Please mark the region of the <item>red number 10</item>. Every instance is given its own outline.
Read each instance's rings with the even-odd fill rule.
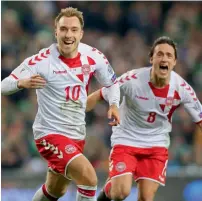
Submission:
[[[81,89],[80,85],[78,85],[71,87],[69,86],[65,88],[66,96],[66,100],[67,102],[70,98],[75,101],[79,99]]]

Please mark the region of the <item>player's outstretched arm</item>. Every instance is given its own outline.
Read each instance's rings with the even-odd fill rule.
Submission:
[[[48,73],[49,62],[48,55],[50,55],[50,53],[49,49],[43,49],[37,54],[27,58],[17,67],[13,70],[9,76],[4,79],[1,83],[1,94],[5,95],[9,95],[15,93],[20,90],[25,88],[28,89],[39,89],[43,88],[46,84],[45,78],[47,77]]]
[[[17,92],[18,91],[25,88],[28,89],[40,89],[44,87],[45,87],[46,83],[45,79],[43,78],[39,75],[34,75],[29,78],[19,79],[11,78],[13,77],[9,76],[3,80],[2,79],[1,86],[1,94],[4,95],[10,95]]]
[[[106,93],[103,94],[103,89],[107,90],[105,89],[107,88],[103,88],[94,92],[88,96],[87,101],[86,112],[90,111],[95,107],[98,102],[104,99],[105,101],[109,102],[108,98],[108,94]],[[109,125],[114,126],[120,124],[120,118],[118,106],[116,104],[112,104],[109,106],[108,115],[108,119],[110,119]]]
[[[109,107],[108,114],[108,119],[110,120],[109,125],[114,126],[118,126],[116,125],[120,124],[120,116],[118,106],[114,104],[113,104]]]
[[[98,90],[89,95],[87,99],[86,112],[88,112],[92,110],[93,108],[94,110],[94,108],[98,102],[102,100],[102,98],[100,94],[100,90]]]
[[[193,121],[194,122],[198,125],[201,131],[202,131],[202,106],[199,100],[196,95],[195,91],[193,89],[187,82],[183,81],[182,82],[181,86],[182,94],[182,102],[184,106],[185,109],[191,117]]]

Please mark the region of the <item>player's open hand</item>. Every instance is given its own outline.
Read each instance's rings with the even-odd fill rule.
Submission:
[[[111,105],[108,111],[108,119],[112,120],[109,122],[109,125],[114,126],[118,126],[116,125],[120,124],[120,119],[119,110],[117,106],[115,105]]]
[[[25,79],[22,79],[18,81],[18,88],[34,89],[39,89],[44,88],[46,84],[46,80],[39,75],[37,74],[38,75],[34,75],[29,78]]]

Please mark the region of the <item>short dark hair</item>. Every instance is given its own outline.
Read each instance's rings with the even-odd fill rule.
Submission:
[[[160,44],[167,44],[173,47],[175,54],[175,59],[177,59],[177,46],[176,44],[173,40],[166,36],[162,36],[162,37],[157,38],[154,42],[149,53],[149,57],[151,58],[153,56],[155,47]]]
[[[69,17],[74,17],[74,16],[78,18],[80,22],[82,30],[84,26],[84,24],[83,13],[76,8],[70,7],[66,7],[68,8],[61,9],[60,13],[58,15],[55,19],[55,27],[57,27],[57,23],[59,22],[60,18],[64,16]]]

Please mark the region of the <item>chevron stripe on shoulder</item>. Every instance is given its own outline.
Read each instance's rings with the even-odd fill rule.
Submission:
[[[120,77],[119,76],[118,81],[121,85],[122,84],[126,81],[129,81],[133,79],[137,79],[137,73],[135,72],[129,71],[131,72],[128,72],[124,74]]]
[[[28,65],[32,66],[37,64],[39,62],[43,60],[44,59],[48,58],[48,57],[50,54],[50,49],[46,49],[45,51],[41,52],[40,52],[36,55],[32,56],[30,60],[28,61]]]
[[[183,89],[184,87],[185,92],[186,90],[188,94],[189,93],[191,97],[192,97],[194,101],[197,101],[197,98],[195,93],[191,86],[183,80],[182,81],[180,85]]]

